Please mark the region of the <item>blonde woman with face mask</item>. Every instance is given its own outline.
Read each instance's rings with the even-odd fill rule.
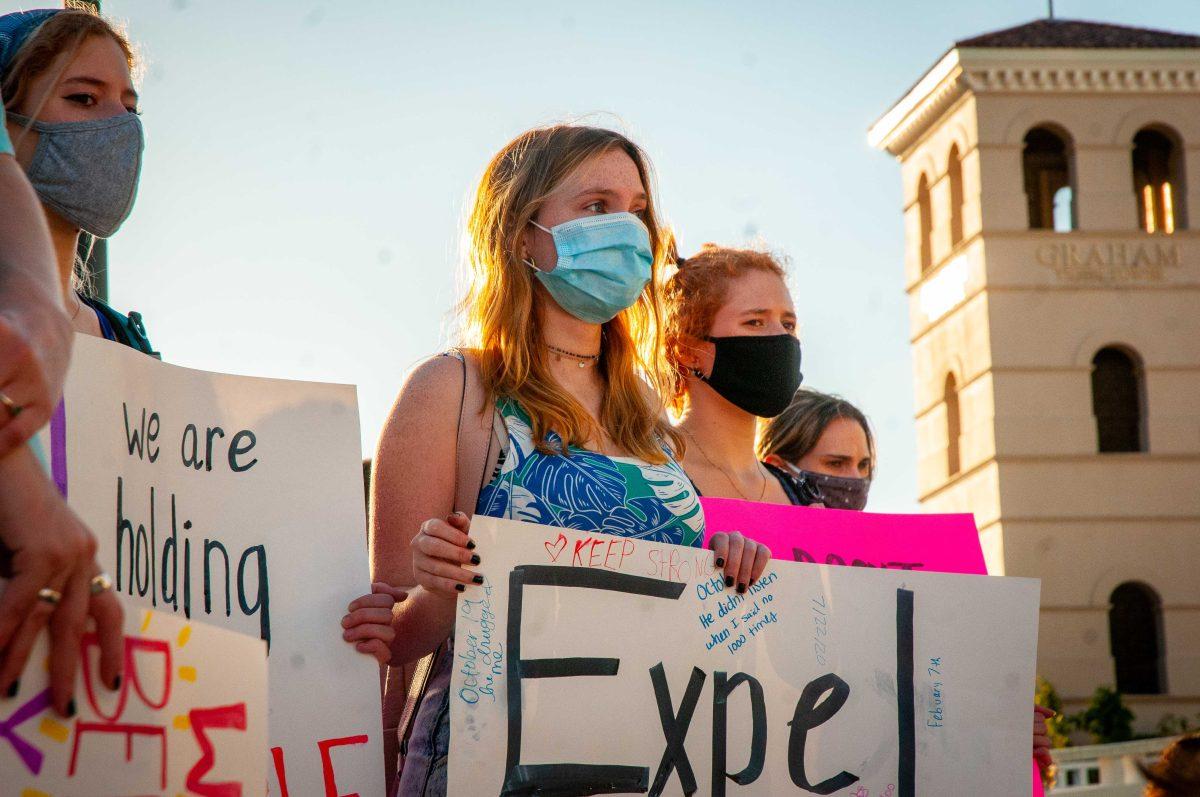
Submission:
[[[399,789],[401,795],[445,794],[449,728],[446,712],[456,597],[481,585],[468,517],[473,513],[691,546],[704,541],[703,514],[686,475],[674,460],[680,441],[666,421],[658,391],[667,387],[660,346],[658,276],[669,246],[654,203],[649,162],[637,146],[613,130],[558,124],[525,132],[505,146],[484,170],[468,225],[471,285],[462,307],[467,334],[463,349],[424,362],[408,377],[382,434],[372,486],[372,549],[375,580],[394,585],[417,584],[396,607],[388,593],[360,597],[344,620],[345,638],[382,661],[405,662],[440,649],[411,737]],[[717,557],[722,568],[743,564]],[[743,544],[753,562],[757,547]]]

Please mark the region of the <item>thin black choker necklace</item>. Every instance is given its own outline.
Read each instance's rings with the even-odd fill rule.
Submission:
[[[600,353],[589,355],[584,355],[571,352],[549,344],[545,344],[547,349],[556,355],[556,361],[561,361],[564,356],[578,361],[578,367],[583,368],[596,364],[600,358]]]

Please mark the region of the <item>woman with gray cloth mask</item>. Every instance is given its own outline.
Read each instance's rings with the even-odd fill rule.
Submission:
[[[73,331],[102,337],[152,353],[137,314],[119,315],[105,304],[77,292],[77,254],[81,233],[101,238],[111,236],[130,213],[136,194],[143,142],[132,78],[133,52],[127,40],[95,12],[75,9],[47,9],[0,15],[0,88],[6,113],[4,130],[17,163],[27,176],[25,201],[31,184],[44,216],[23,226],[24,232],[40,235],[54,265],[41,286],[54,301],[44,319],[59,319],[65,302],[64,335]],[[89,616],[94,620],[101,644],[100,672],[105,685],[118,689],[123,648],[121,607],[94,558],[96,541],[67,506],[30,447],[22,447],[0,458],[0,569],[11,580],[0,597],[0,697],[19,694],[18,678],[41,629],[49,625],[52,645],[51,678],[54,707],[66,717],[74,713],[73,689],[79,639]],[[45,400],[4,383],[0,400],[10,425],[21,422],[27,407],[44,423],[43,412],[57,401],[62,375],[57,376]],[[1,270],[28,271],[30,263]],[[12,165],[7,153],[0,160]]]
[[[75,331],[114,340],[152,355],[139,314],[123,315],[81,291],[76,266],[81,234],[106,239],[116,232],[132,210],[137,191],[144,140],[132,75],[136,60],[127,39],[96,13],[85,10],[43,9],[0,16],[0,90],[5,98],[6,126],[17,158],[42,203],[48,225],[67,311]]]

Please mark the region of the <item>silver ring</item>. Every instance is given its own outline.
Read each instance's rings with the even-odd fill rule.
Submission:
[[[57,605],[63,597],[61,592],[57,590],[48,587],[44,587],[38,591],[37,595],[38,599],[52,605]]]
[[[92,578],[90,582],[90,593],[93,597],[113,588],[113,583],[107,573],[100,573]]]
[[[9,396],[2,392],[0,392],[0,405],[3,405],[11,418],[17,417],[21,412],[23,408],[10,398]]]

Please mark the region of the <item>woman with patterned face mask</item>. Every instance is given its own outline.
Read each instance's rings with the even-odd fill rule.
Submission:
[[[43,9],[0,16],[0,74],[7,129],[17,158],[42,203],[48,223],[68,315],[76,332],[100,336],[152,353],[138,314],[122,315],[85,293],[76,268],[80,237],[107,238],[114,234],[131,212],[137,192],[143,148],[143,135],[133,77],[135,58],[129,41],[103,18],[88,10]]]
[[[865,508],[875,464],[874,439],[867,419],[861,411],[845,399],[807,388],[798,390],[786,410],[771,420],[759,440],[759,454],[765,462],[788,471],[819,503],[828,508],[858,510]]]

